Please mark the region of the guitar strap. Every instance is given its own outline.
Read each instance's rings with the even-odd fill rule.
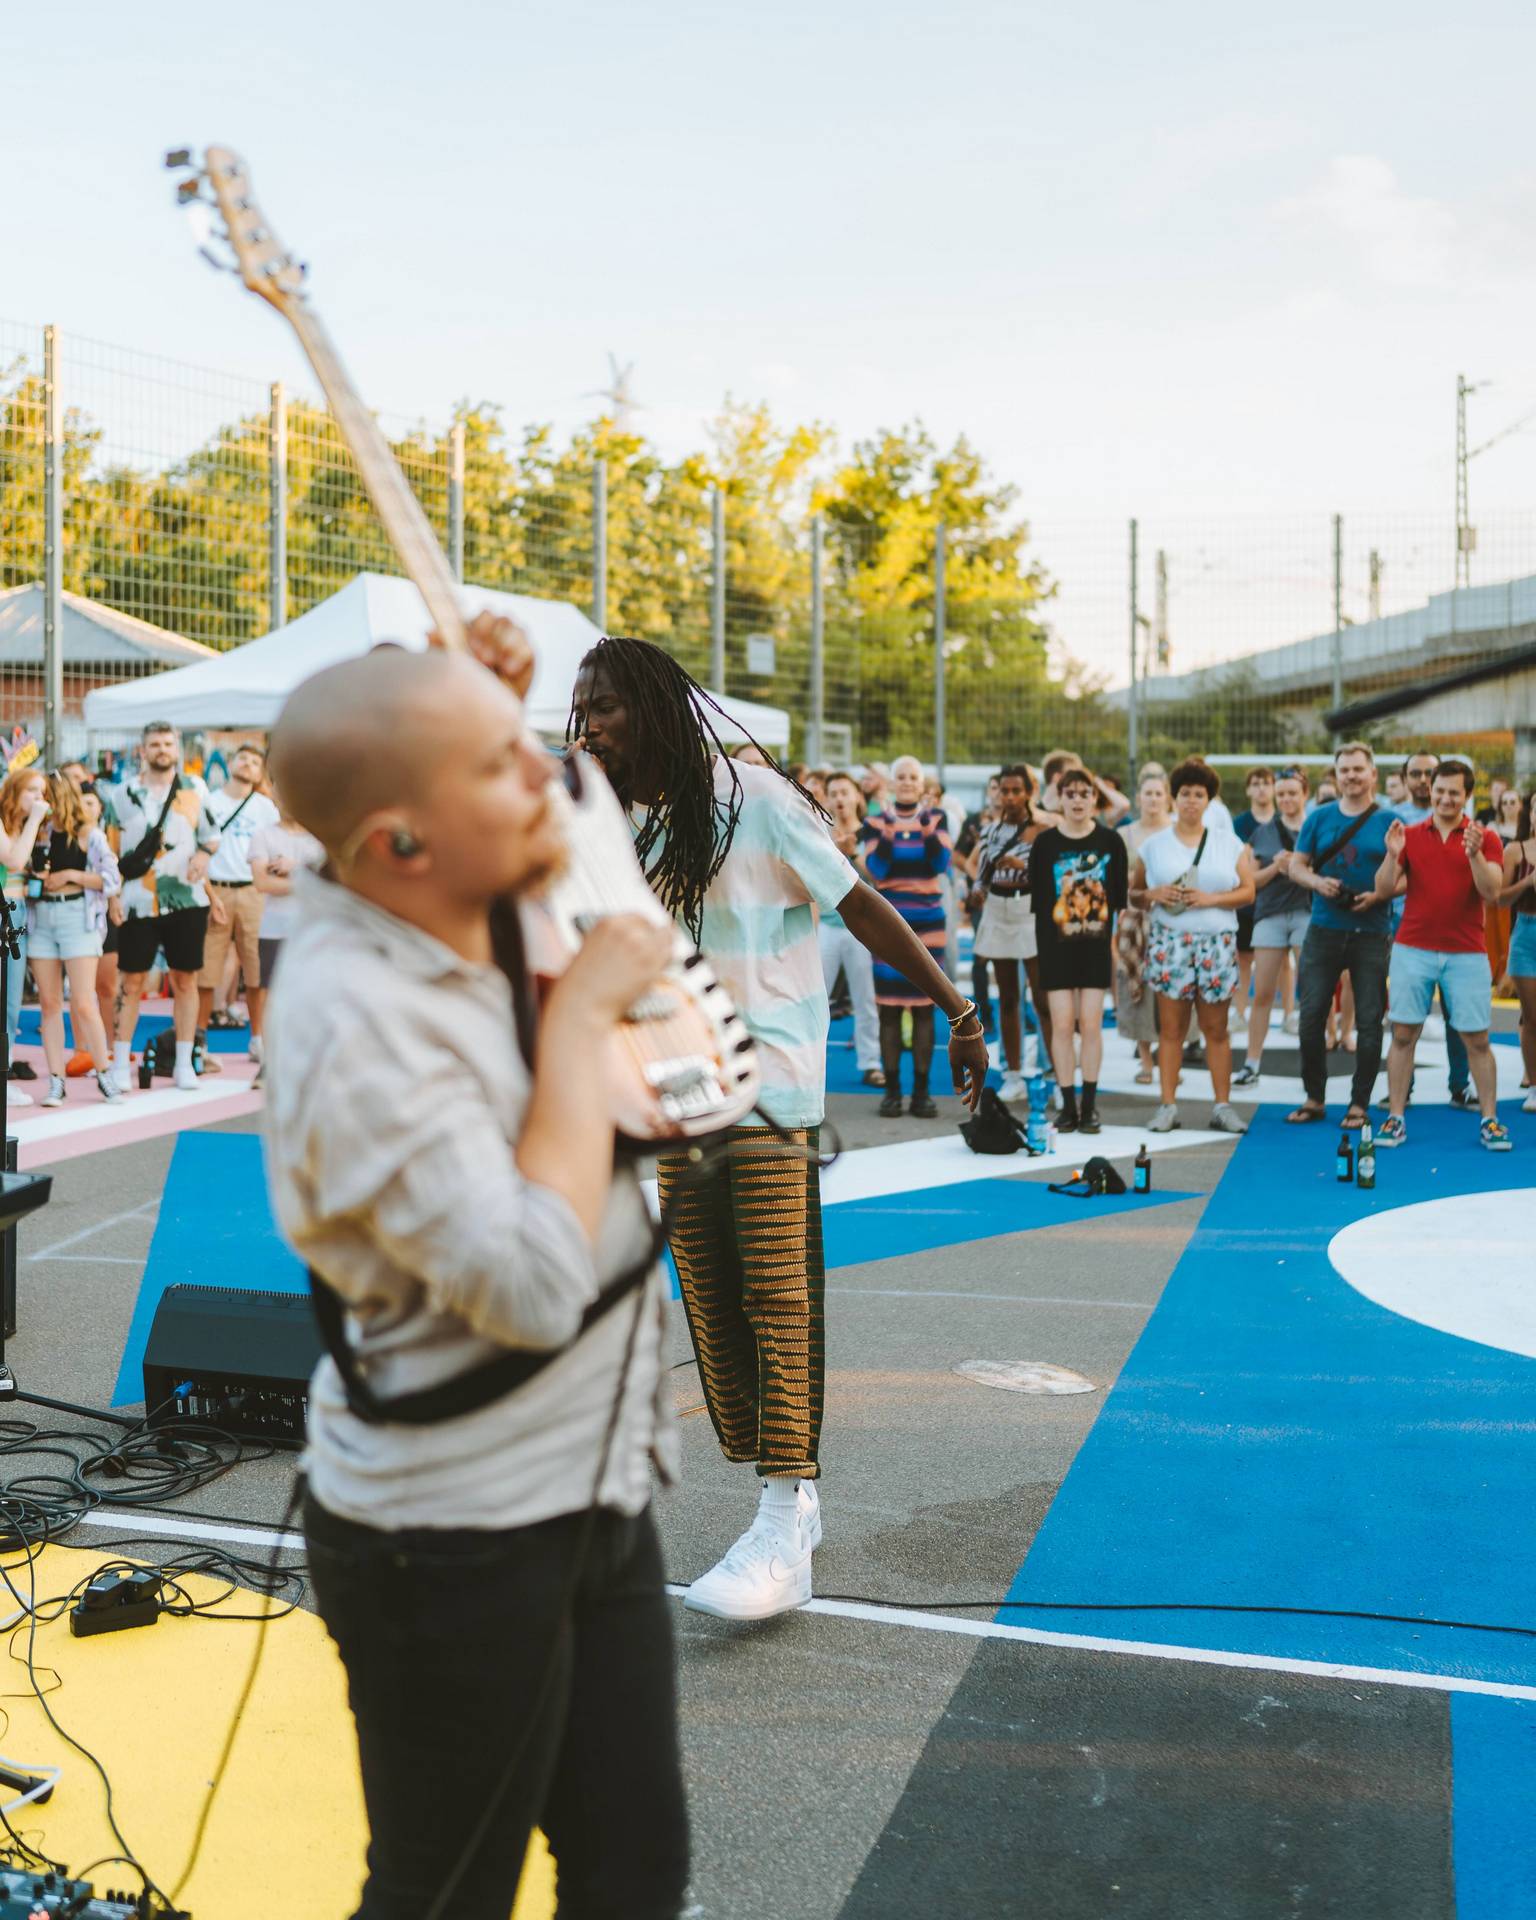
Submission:
[[[575,1337],[562,1348],[537,1351],[509,1349],[465,1373],[435,1385],[384,1401],[374,1392],[347,1337],[343,1299],[312,1267],[308,1271],[311,1298],[322,1340],[341,1377],[350,1411],[367,1425],[428,1426],[479,1411],[526,1384],[566,1352],[648,1277],[664,1247],[669,1218],[666,1214],[652,1229],[651,1241],[643,1258],[608,1282],[585,1311]],[[532,1068],[537,1020],[525,963],[522,928],[515,902],[508,898],[498,901],[491,914],[493,955],[511,985],[514,1021],[521,1052]]]

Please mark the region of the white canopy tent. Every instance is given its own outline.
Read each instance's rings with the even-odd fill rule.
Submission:
[[[153,719],[165,719],[178,728],[269,729],[292,689],[312,673],[386,642],[424,648],[430,623],[424,603],[409,580],[363,572],[336,593],[296,619],[262,637],[189,666],[88,693],[84,702],[86,724],[93,734],[127,737]],[[598,628],[573,604],[466,586],[460,599],[467,616],[486,609],[514,617],[533,642],[538,662],[528,704],[530,722],[541,734],[563,736],[572,688],[581,656],[601,637]],[[769,747],[783,752],[790,743],[790,717],[783,709],[729,697],[719,703],[738,725],[721,732],[730,745],[746,737],[743,728]]]

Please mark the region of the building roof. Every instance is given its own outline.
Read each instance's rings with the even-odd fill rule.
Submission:
[[[61,657],[66,672],[180,666],[215,656],[216,650],[67,590],[62,594]],[[33,582],[0,592],[0,668],[34,668],[41,672],[44,660],[44,589]]]

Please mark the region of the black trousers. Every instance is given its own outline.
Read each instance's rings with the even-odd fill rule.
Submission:
[[[1327,928],[1312,924],[1307,930],[1298,966],[1299,1040],[1303,1084],[1308,1100],[1319,1104],[1326,1100],[1326,1019],[1340,976],[1349,972],[1354,998],[1357,1040],[1350,1104],[1367,1108],[1380,1064],[1392,940],[1390,934]]]
[[[316,1602],[346,1668],[370,1830],[367,1882],[353,1920],[423,1920],[503,1784],[497,1811],[445,1910],[452,1920],[508,1920],[533,1827],[541,1827],[556,1858],[560,1920],[675,1920],[683,1905],[688,1871],[688,1831],[678,1748],[672,1632],[652,1517],[597,1512],[573,1600],[566,1602],[586,1515],[570,1515],[510,1532],[423,1529],[389,1534],[342,1520],[308,1499],[303,1524]]]

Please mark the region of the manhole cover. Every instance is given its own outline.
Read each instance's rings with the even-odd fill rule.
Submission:
[[[955,1364],[953,1371],[986,1386],[1017,1393],[1060,1395],[1085,1393],[1097,1390],[1096,1384],[1070,1369],[1049,1363],[982,1360],[967,1360]]]

